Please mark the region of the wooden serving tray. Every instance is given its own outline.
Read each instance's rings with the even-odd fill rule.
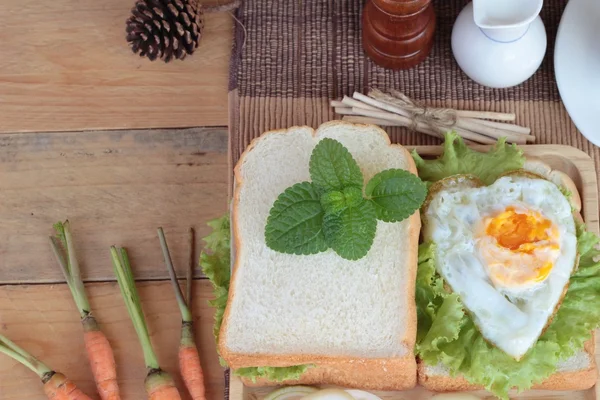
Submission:
[[[585,153],[573,147],[558,145],[525,145],[519,147],[524,150],[525,155],[542,159],[546,163],[553,169],[561,171],[570,176],[578,188],[582,201],[582,215],[590,231],[599,234],[599,210],[597,181],[594,161]],[[533,390],[525,392],[519,395],[515,393],[510,396],[514,399],[548,399],[583,400],[600,400],[600,391],[598,385],[584,391],[555,391]],[[232,375],[230,382],[230,400],[260,400],[274,389],[274,387],[252,388],[244,386],[239,378]],[[409,391],[393,392],[372,392],[384,399],[405,400],[423,400],[431,398],[435,394],[422,387],[417,387]],[[422,157],[434,157],[441,154],[442,150],[441,146],[418,146],[414,147]],[[472,393],[484,399],[495,399],[488,391],[473,391]],[[600,346],[599,335],[596,335],[596,362],[600,367]],[[474,148],[485,149],[490,146],[474,146]]]

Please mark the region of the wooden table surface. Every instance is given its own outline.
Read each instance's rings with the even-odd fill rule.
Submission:
[[[23,132],[139,128],[212,126],[227,126],[227,96],[228,68],[232,37],[232,18],[228,13],[205,15],[205,34],[194,56],[188,59],[169,63],[152,62],[132,54],[125,39],[125,24],[134,0],[3,0],[0,11],[0,132]]]
[[[98,399],[84,353],[81,327],[74,303],[46,243],[54,222],[68,217],[72,224],[79,257],[94,311],[115,349],[123,400],[144,399],[143,379],[145,374],[142,353],[113,276],[107,246],[114,244],[128,247],[152,337],[162,367],[178,377],[176,355],[180,325],[180,317],[159,249],[155,228],[163,225],[176,263],[180,270],[187,257],[186,230],[194,225],[200,237],[207,233],[206,222],[225,213],[227,206],[229,168],[227,154],[227,82],[233,23],[230,14],[207,15],[205,34],[195,55],[182,62],[150,62],[131,53],[125,40],[124,26],[134,0],[21,0],[3,0],[0,11],[0,207],[0,331],[57,370],[64,372],[94,399]],[[222,399],[224,386],[222,368],[218,364],[212,332],[211,286],[196,270],[194,310],[197,342],[201,348],[209,399]],[[0,354],[0,400],[44,400],[39,379],[28,370]]]

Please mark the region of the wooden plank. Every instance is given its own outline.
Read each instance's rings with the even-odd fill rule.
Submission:
[[[85,354],[81,326],[78,315],[69,291],[65,284],[58,285],[0,286],[0,332],[6,335],[51,367],[66,374],[83,390],[94,399],[98,399]],[[94,312],[115,351],[120,387],[125,400],[146,398],[143,383],[146,372],[141,349],[116,283],[93,283],[87,285],[88,291]],[[169,281],[139,283],[138,286],[154,347],[162,367],[174,376],[180,389],[184,393],[177,363],[177,352],[180,330],[180,315]],[[207,389],[207,398],[211,400],[223,400],[224,381],[223,371],[218,362],[213,333],[213,310],[206,302],[212,298],[212,288],[207,279],[195,281],[194,309],[196,332],[196,342],[200,348]],[[5,400],[40,400],[44,398],[41,384],[36,375],[10,358],[0,355],[0,399]],[[186,392],[184,399],[190,399]]]
[[[56,0],[48,2],[29,0],[3,0],[0,10],[2,54],[0,58],[0,132],[43,131],[206,126],[227,126],[227,101],[228,69],[232,37],[232,17],[226,13],[206,15],[204,36],[195,54],[187,59],[167,64],[161,61],[151,62],[132,53],[125,39],[125,22],[135,1],[109,0]]]
[[[199,238],[207,233],[206,221],[226,212],[228,187],[227,132],[222,128],[173,130],[119,131],[0,135],[0,272],[0,283],[37,282],[62,282],[63,278],[52,257],[46,237],[52,233],[52,223],[67,218],[71,220],[84,276],[88,281],[114,279],[108,249],[111,244],[129,247],[132,257],[138,266],[136,274],[139,279],[167,279],[155,230],[159,225],[164,227],[176,264],[185,268],[187,257],[187,228],[196,226]]]

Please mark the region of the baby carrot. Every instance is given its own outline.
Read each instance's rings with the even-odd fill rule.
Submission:
[[[0,352],[9,356],[22,364],[37,374],[40,378],[44,386],[44,391],[49,400],[92,400],[86,395],[61,373],[53,371],[47,366],[26,352],[21,348],[4,336],[0,334]]]
[[[191,310],[192,276],[192,271],[194,264],[194,258],[193,254],[194,246],[194,231],[190,227],[190,261],[186,275],[187,287],[187,302],[184,297],[178,283],[174,268],[164,233],[162,228],[158,228],[158,234],[165,262],[175,293],[182,317],[182,325],[181,338],[178,357],[181,374],[185,384],[193,400],[206,400],[203,373],[198,350],[194,340],[193,321]]]
[[[61,373],[54,373],[44,385],[44,391],[49,400],[90,400],[90,398],[86,395]]]
[[[126,250],[122,248],[119,251],[115,246],[111,246],[111,256],[117,280],[129,314],[132,321],[142,347],[145,362],[148,372],[145,381],[145,385],[146,391],[150,400],[182,400],[172,378],[169,374],[161,369],[151,343],[148,330],[142,309],[140,299],[136,287],[129,259]]]
[[[79,266],[74,247],[69,220],[63,223],[59,222],[53,226],[57,233],[57,237],[50,237],[50,243],[58,263],[61,268],[80,314],[84,332],[84,339],[86,351],[99,394],[102,400],[121,400],[117,381],[116,366],[112,348],[105,334],[101,331],[97,322],[92,313],[80,272]],[[61,246],[66,254],[64,258]]]

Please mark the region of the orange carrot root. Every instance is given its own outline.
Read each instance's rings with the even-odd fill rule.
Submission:
[[[150,371],[146,378],[145,385],[149,400],[181,400],[180,395],[171,376],[164,371],[159,369]]]
[[[181,342],[179,350],[179,364],[181,375],[188,390],[193,400],[206,400],[204,378],[198,351],[194,341],[192,322],[183,322]]]
[[[206,400],[205,392],[204,378],[199,355],[197,348],[195,346],[187,347],[182,346],[179,350],[179,364],[182,376],[186,386],[193,400]]]
[[[49,400],[92,400],[91,398],[84,394],[81,390],[76,387],[74,383],[67,379],[63,374],[55,372],[44,384],[44,391]]]
[[[85,345],[88,357],[97,388],[99,394],[102,400],[120,400],[120,394],[117,380],[116,367],[114,356],[110,343],[103,332],[99,330],[94,318],[89,316],[82,320],[85,329],[84,336]]]

